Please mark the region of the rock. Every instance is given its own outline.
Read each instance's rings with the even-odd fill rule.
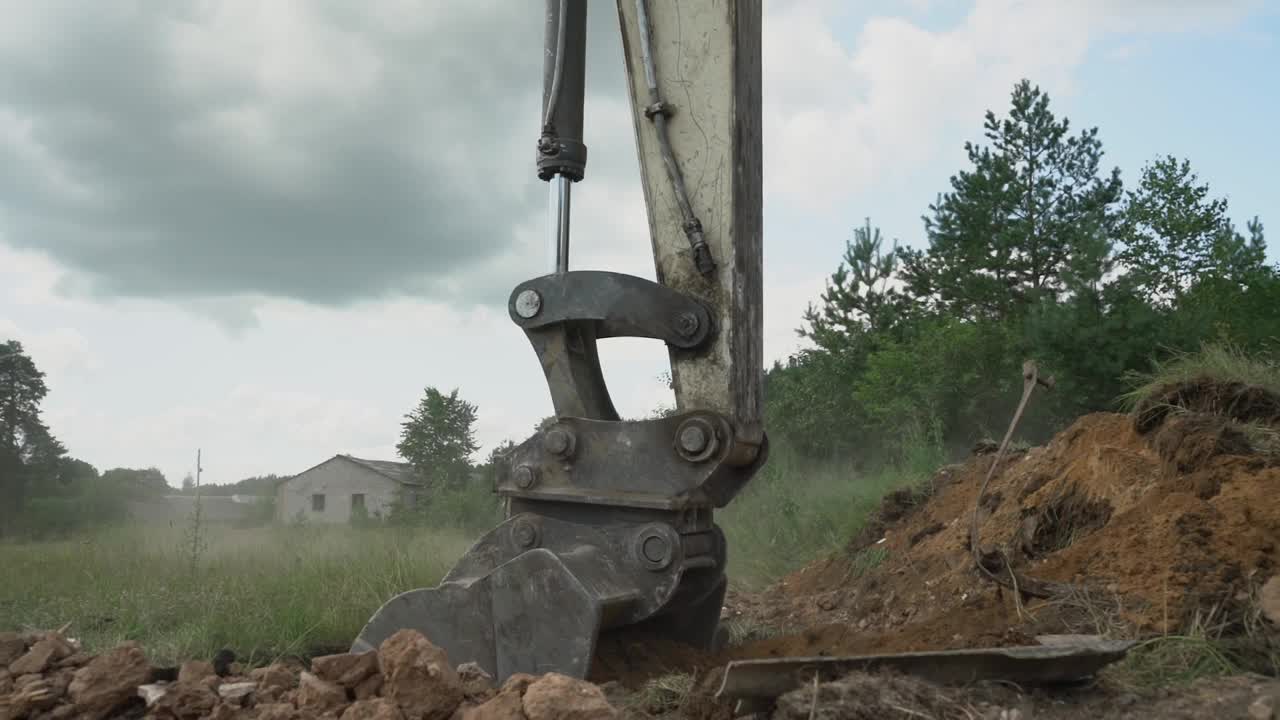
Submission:
[[[220,685],[217,690],[219,697],[226,702],[238,706],[243,704],[246,698],[253,694],[258,685],[250,680],[245,682],[225,682]]]
[[[470,662],[458,666],[457,672],[462,684],[463,694],[468,699],[487,696],[494,690],[494,679],[476,663]]]
[[[455,716],[453,720],[528,720],[523,708],[523,704],[519,687],[501,691],[494,697],[480,705],[463,709]]]
[[[0,633],[0,668],[6,668],[13,662],[24,655],[27,650],[27,645],[24,639],[16,633],[10,632]]]
[[[396,702],[408,720],[447,720],[463,700],[461,681],[448,659],[446,652],[428,641],[420,632],[404,628],[383,641],[378,651],[379,662],[384,680],[384,696]]]
[[[224,703],[221,703],[214,708],[213,711],[206,716],[205,720],[235,720],[240,717],[235,707]]]
[[[502,692],[512,691],[518,695],[522,695],[532,683],[536,682],[539,678],[533,675],[525,673],[516,673],[508,677],[501,688]]]
[[[33,720],[71,720],[76,717],[77,710],[74,705],[68,704],[64,704],[56,707],[41,715],[35,717]]]
[[[0,720],[15,720],[28,717],[37,712],[54,707],[58,702],[56,697],[44,679],[37,675],[24,675],[14,679],[14,686],[6,696],[0,698]]]
[[[1248,715],[1251,720],[1273,720],[1275,717],[1275,698],[1265,695],[1256,699],[1248,708]]]
[[[70,697],[83,717],[89,720],[100,720],[107,717],[118,707],[137,697],[137,687],[148,682],[151,672],[151,667],[140,645],[135,641],[130,641],[96,657],[83,667],[76,670],[68,689]]]
[[[298,709],[311,714],[320,714],[344,707],[347,703],[347,695],[343,687],[320,678],[312,673],[304,671],[299,677],[298,702]]]
[[[152,683],[141,685],[137,688],[137,694],[143,699],[146,706],[151,707],[168,692],[169,687],[169,683]]]
[[[253,717],[257,720],[299,720],[300,717],[297,711],[292,705],[284,703],[269,703],[256,706],[256,713]]]
[[[311,664],[312,672],[322,679],[348,689],[354,689],[369,677],[379,672],[378,656],[375,650],[357,654],[345,653],[312,658]]]
[[[1276,625],[1280,625],[1280,574],[1270,578],[1263,586],[1260,593],[1260,604],[1263,615]]]
[[[234,668],[236,656],[233,651],[224,648],[218,651],[213,658],[211,665],[216,675],[220,677],[226,677],[232,674],[238,674],[240,668]]]
[[[376,698],[357,701],[347,708],[341,716],[341,720],[404,720],[404,716],[398,705],[390,700],[381,698]]]
[[[186,662],[181,665],[178,673],[178,682],[195,682],[216,675],[213,665],[211,663],[199,660],[192,660]]]
[[[357,700],[369,699],[378,696],[381,692],[384,680],[380,671],[363,681],[353,689],[354,698]]]
[[[548,673],[528,686],[522,698],[524,714],[531,720],[602,720],[619,717],[617,711],[609,704],[602,691],[593,684],[557,673]]]
[[[50,638],[46,638],[35,643],[21,657],[9,664],[9,672],[17,677],[26,674],[41,674],[56,661],[71,654],[67,649],[66,645]]]
[[[281,699],[286,692],[297,687],[297,678],[284,664],[276,663],[263,668],[258,668],[250,672],[250,678],[258,682],[257,693],[261,701],[271,703]]]
[[[7,693],[13,688],[13,680],[12,676],[7,669],[0,668],[0,695]]]
[[[44,675],[56,697],[62,698],[66,696],[68,691],[69,686],[74,677],[75,668],[63,668]]]
[[[78,668],[88,663],[93,657],[85,652],[76,652],[56,662],[54,667],[61,668]]]
[[[202,679],[181,681],[169,687],[167,692],[155,702],[151,709],[151,717],[167,720],[198,720],[210,713],[219,702],[217,694]]]

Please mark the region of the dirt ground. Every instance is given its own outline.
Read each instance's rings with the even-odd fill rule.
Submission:
[[[723,617],[748,638],[717,657],[636,644],[603,649],[601,677],[633,685],[647,676],[682,670],[705,674],[732,659],[859,654],[1037,644],[1039,634],[1083,634],[1127,638],[1177,637],[1214,638],[1232,651],[1231,664],[1259,675],[1209,680],[1188,688],[1140,692],[1105,676],[1099,685],[1050,696],[984,689],[950,690],[900,678],[903,696],[934,698],[900,713],[850,714],[849,704],[867,704],[868,687],[888,687],[858,679],[819,688],[818,708],[831,703],[837,710],[813,717],[986,717],[972,708],[994,706],[1022,717],[1246,717],[1244,708],[1273,691],[1280,640],[1275,621],[1266,620],[1259,600],[1264,583],[1276,576],[1280,537],[1280,457],[1259,450],[1255,432],[1280,433],[1280,399],[1249,387],[1203,382],[1165,388],[1131,415],[1102,413],[1082,417],[1044,446],[1006,453],[979,502],[979,492],[995,458],[993,447],[983,447],[963,463],[941,469],[923,491],[902,490],[886,499],[876,519],[845,550],[812,563],[759,594],[730,593]],[[779,710],[778,717],[808,717],[814,692],[806,688],[791,699],[803,709]],[[1003,585],[978,569],[969,537],[976,508],[981,562]]]

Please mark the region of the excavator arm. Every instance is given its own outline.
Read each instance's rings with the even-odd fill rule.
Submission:
[[[546,378],[557,421],[512,450],[498,473],[495,490],[505,500],[506,520],[479,539],[437,587],[411,590],[387,601],[353,643],[353,651],[370,650],[401,628],[416,628],[447,651],[453,663],[476,662],[501,682],[516,672],[587,675],[601,633],[629,627],[705,648],[714,645],[726,584],[727,547],[712,514],[729,503],[767,459],[767,442],[761,422],[762,357],[760,60],[760,0],[716,3],[616,0],[657,281],[614,272],[569,269],[572,184],[586,179],[587,150],[582,137],[587,0],[547,0],[542,118],[536,158],[537,175],[550,185],[549,240],[552,271],[518,284],[509,295],[509,318],[527,336]],[[603,379],[596,343],[610,337],[647,337],[668,347],[677,404],[672,416],[645,420],[620,419]]]

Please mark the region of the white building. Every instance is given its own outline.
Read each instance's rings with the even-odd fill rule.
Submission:
[[[421,486],[414,476],[412,465],[405,463],[362,459],[340,454],[301,473],[281,481],[276,487],[276,515],[278,520],[288,522],[300,519],[306,522],[346,523],[351,520],[353,510],[363,507],[369,516],[386,515],[393,503],[400,498],[412,505]]]

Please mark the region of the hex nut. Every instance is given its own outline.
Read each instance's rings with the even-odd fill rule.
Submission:
[[[513,475],[515,483],[520,489],[529,489],[534,485],[537,479],[537,471],[532,465],[523,464],[515,468]]]
[[[573,453],[575,446],[575,437],[571,431],[562,427],[553,427],[544,434],[543,441],[543,447],[547,452],[560,457],[567,457]]]

